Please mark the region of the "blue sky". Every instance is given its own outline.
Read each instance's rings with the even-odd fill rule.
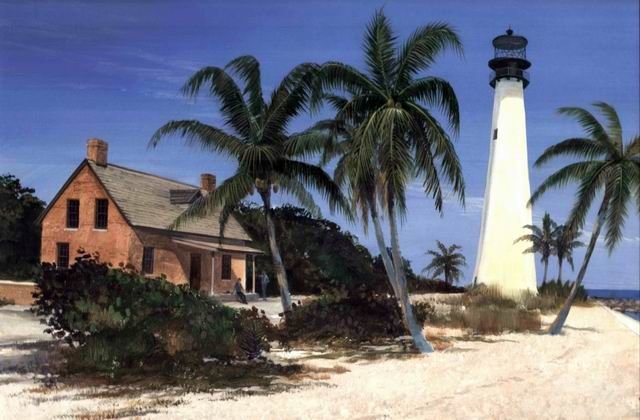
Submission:
[[[149,151],[145,146],[154,130],[170,119],[195,118],[213,124],[220,122],[212,100],[185,101],[177,92],[190,73],[205,65],[223,65],[238,55],[251,54],[261,60],[264,88],[269,91],[289,69],[300,62],[338,60],[362,67],[361,43],[363,32],[376,7],[384,6],[401,40],[418,26],[436,20],[449,22],[458,30],[466,50],[463,58],[448,53],[429,71],[452,82],[461,105],[462,126],[457,145],[467,183],[467,209],[447,202],[444,217],[438,216],[416,182],[409,187],[409,213],[401,231],[403,252],[418,270],[428,262],[424,251],[433,247],[436,239],[461,244],[469,262],[467,280],[471,277],[478,239],[488,157],[493,92],[488,83],[492,38],[510,26],[529,39],[528,56],[532,62],[531,84],[525,91],[530,162],[555,141],[580,134],[578,125],[554,113],[559,106],[588,106],[595,101],[606,101],[618,108],[627,140],[639,132],[638,1],[511,1],[507,2],[417,1],[256,1],[210,2],[126,1],[0,2],[0,173],[11,172],[36,189],[39,196],[49,201],[83,157],[86,138],[98,137],[109,141],[111,162],[195,183],[200,172],[214,172],[220,181],[234,173],[234,164],[223,158],[188,149],[176,139]],[[640,230],[637,213],[631,212],[620,247],[609,257],[600,244],[585,279],[588,288],[638,288],[640,272]],[[547,209],[556,220],[564,220],[572,201],[575,185],[549,194],[533,209],[536,222]],[[330,215],[376,253],[373,238],[365,236],[360,228]],[[562,163],[531,171],[532,189]],[[310,120],[306,116],[293,123],[292,130],[302,129]],[[573,278],[575,273],[565,272],[565,278]]]

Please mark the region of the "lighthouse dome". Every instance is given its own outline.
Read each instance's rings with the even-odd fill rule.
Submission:
[[[514,78],[522,81],[524,87],[526,88],[529,83],[529,75],[526,70],[532,65],[527,59],[526,50],[529,41],[524,36],[514,35],[513,31],[510,27],[505,34],[495,37],[492,42],[494,49],[494,58],[489,61],[488,65],[493,71],[490,77],[490,86],[495,87],[496,81],[503,78]]]

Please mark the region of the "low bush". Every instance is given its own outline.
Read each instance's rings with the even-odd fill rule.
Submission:
[[[519,332],[540,330],[541,326],[540,297],[533,295],[523,295],[522,299],[517,301],[503,295],[497,288],[480,285],[470,289],[466,294],[454,299],[447,299],[444,305],[449,307],[448,311],[435,312],[427,318],[427,322],[440,326],[455,328],[463,328],[468,329],[475,334],[497,334],[507,331]]]
[[[403,323],[399,305],[396,299],[387,295],[371,294],[355,297],[324,294],[320,298],[298,303],[286,320],[283,328],[288,340],[305,342],[326,341],[333,344],[345,345],[366,342],[373,342],[390,339],[407,334]],[[424,323],[428,316],[432,315],[433,307],[424,301],[414,305],[414,311],[419,323]]]
[[[438,280],[429,279],[419,276],[417,276],[408,278],[408,289],[410,293],[462,293],[466,291],[465,287],[460,287]]]
[[[255,357],[268,348],[263,339],[259,338],[264,321],[257,311],[238,312],[185,286],[176,286],[162,278],[150,279],[124,268],[114,269],[99,261],[98,257],[85,254],[76,259],[76,263],[67,269],[59,269],[53,265],[44,263],[36,294],[35,309],[38,315],[43,316],[48,326],[47,331],[57,338],[65,341],[74,348],[71,360],[77,369],[87,369],[113,373],[123,369],[139,368],[146,365],[163,364],[167,365],[201,363],[204,356],[224,360]],[[238,344],[252,341],[252,345]]]
[[[518,308],[508,308],[492,306],[473,306],[465,309],[462,320],[462,325],[477,334],[498,334],[505,331],[521,332],[528,331],[538,331],[541,327],[541,322],[540,311],[536,310],[529,310]]]
[[[563,301],[569,296],[574,283],[569,281],[563,283],[556,280],[542,283],[538,288],[538,292],[540,296],[543,296],[559,298]],[[576,303],[583,303],[587,301],[588,295],[583,285],[580,285],[576,297]]]

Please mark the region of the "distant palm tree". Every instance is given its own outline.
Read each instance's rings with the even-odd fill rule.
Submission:
[[[358,196],[357,201],[364,216],[363,222],[370,217],[376,229],[376,237],[390,283],[401,308],[405,325],[410,332],[419,351],[426,352],[433,351],[416,320],[410,303],[399,244],[398,219],[406,213],[406,186],[415,175],[422,178],[426,194],[434,197],[436,210],[443,211],[443,182],[452,183],[452,191],[464,202],[464,182],[460,163],[449,135],[432,113],[434,108],[447,119],[450,128],[457,134],[459,127],[459,106],[453,89],[447,81],[436,77],[419,77],[419,73],[430,68],[439,54],[449,48],[459,52],[463,49],[457,34],[448,24],[436,23],[418,28],[401,46],[397,45],[396,38],[388,20],[381,11],[377,11],[367,28],[364,42],[366,73],[340,62],[328,62],[323,65],[320,88],[323,93],[339,92],[348,96],[346,101],[339,99],[334,103],[338,108],[336,120],[345,122],[355,128],[345,158],[345,175],[351,188]],[[379,209],[388,217],[392,257],[387,255],[379,219]]]
[[[558,225],[553,233],[553,252],[556,256],[558,260],[558,275],[557,280],[560,284],[562,281],[562,273],[563,261],[566,260],[570,265],[572,270],[574,269],[573,258],[573,250],[578,247],[582,247],[586,244],[576,239],[581,235],[581,232],[575,232],[567,228],[567,225]]]
[[[333,180],[319,167],[299,160],[321,151],[326,141],[325,137],[312,130],[293,135],[288,133],[288,126],[292,119],[306,109],[319,67],[313,64],[302,64],[295,67],[274,90],[269,99],[265,100],[262,93],[260,67],[258,61],[253,56],[241,56],[228,63],[224,68],[206,67],[198,71],[187,81],[182,90],[187,97],[195,97],[203,87],[219,101],[225,128],[219,128],[194,120],[170,121],[155,132],[150,141],[150,146],[155,147],[164,136],[175,134],[182,136],[188,145],[197,147],[205,151],[223,154],[236,160],[238,166],[235,174],[223,182],[217,189],[193,203],[174,223],[174,227],[193,218],[209,215],[216,209],[221,209],[222,227],[232,208],[243,199],[257,191],[262,199],[269,243],[273,264],[280,289],[282,306],[285,313],[291,311],[292,305],[286,273],[276,239],[275,227],[272,217],[272,193],[279,188],[296,198],[301,204],[317,214],[318,208],[307,188],[314,188],[330,201],[332,208],[347,209],[348,203]],[[243,86],[239,86],[232,75],[237,77]]]
[[[447,248],[442,242],[436,240],[439,250],[428,250],[427,254],[433,256],[431,263],[426,266],[422,271],[429,274],[434,277],[444,274],[444,279],[447,284],[453,284],[453,282],[458,282],[462,274],[462,267],[467,266],[466,259],[462,253],[455,251],[462,250],[461,246],[454,244]]]
[[[532,205],[549,189],[555,187],[562,187],[572,180],[579,184],[575,202],[566,225],[572,231],[577,231],[583,227],[589,210],[598,192],[603,191],[602,198],[584,259],[570,294],[549,330],[552,335],[560,333],[585,275],[587,267],[600,234],[601,229],[605,228],[605,242],[610,254],[622,238],[622,231],[628,212],[628,206],[635,194],[635,210],[640,212],[640,136],[636,135],[628,144],[623,144],[622,129],[617,112],[609,105],[602,102],[594,103],[606,119],[606,128],[589,112],[585,109],[573,107],[560,108],[559,113],[575,118],[585,131],[587,137],[566,139],[546,149],[535,163],[538,168],[553,158],[567,156],[585,159],[566,166],[552,174],[539,186],[530,199]]]
[[[524,253],[538,253],[542,256],[540,260],[544,265],[543,283],[546,283],[547,277],[549,258],[553,253],[554,240],[553,233],[557,225],[552,219],[548,213],[545,214],[542,220],[542,228],[534,225],[525,225],[524,228],[531,230],[531,233],[522,236],[514,242],[527,241],[531,242],[531,247],[526,249]]]

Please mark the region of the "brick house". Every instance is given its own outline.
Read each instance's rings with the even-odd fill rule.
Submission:
[[[168,229],[172,222],[198,198],[214,190],[216,184],[215,175],[202,174],[200,187],[108,163],[108,143],[98,139],[88,139],[86,157],[70,176],[40,217],[42,229],[41,261],[54,262],[63,268],[72,262],[80,248],[92,253],[98,252],[102,261],[111,263],[115,266],[121,263],[129,264],[148,276],[165,275],[169,281],[178,284],[188,283],[192,287],[210,294],[229,292],[239,278],[246,290],[249,279],[249,290],[255,291],[255,256],[263,252],[250,246],[250,238],[234,217],[230,217],[224,231],[224,237],[220,238],[219,216],[215,214],[205,218],[194,219],[174,230]]]

